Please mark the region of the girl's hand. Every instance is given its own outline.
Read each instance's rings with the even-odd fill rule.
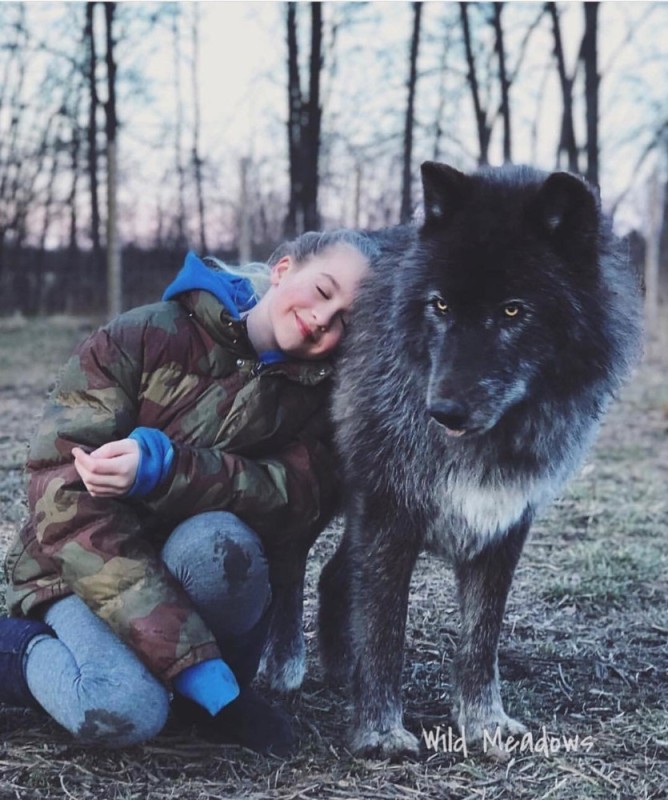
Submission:
[[[138,443],[133,439],[124,439],[110,442],[88,454],[78,447],[73,448],[74,465],[86,488],[93,497],[120,497],[126,494],[133,485],[139,464],[140,454]]]

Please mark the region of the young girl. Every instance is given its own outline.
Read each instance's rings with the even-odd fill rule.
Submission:
[[[332,514],[338,486],[327,434],[326,409],[331,365],[327,360],[344,335],[349,309],[374,247],[365,236],[349,231],[307,234],[278,250],[270,260],[269,287],[259,300],[249,279],[205,264],[192,254],[159,303],[126,312],[83,342],[65,367],[31,447],[28,463],[29,519],[11,547],[6,560],[8,618],[0,620],[0,703],[41,707],[82,742],[118,747],[145,741],[163,729],[172,697],[179,713],[223,741],[236,742],[262,752],[286,753],[295,741],[289,719],[250,689],[266,637],[272,596],[268,570],[273,557],[310,543]]]

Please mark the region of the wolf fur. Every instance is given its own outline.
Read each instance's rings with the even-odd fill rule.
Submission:
[[[422,226],[393,228],[378,235],[382,253],[357,301],[338,373],[333,409],[345,475],[346,527],[339,547],[320,578],[319,638],[323,664],[331,681],[351,681],[354,712],[352,746],[358,754],[392,757],[418,751],[418,740],[402,726],[401,675],[410,580],[418,554],[424,549],[448,559],[455,572],[461,615],[461,633],[454,663],[455,713],[459,727],[469,740],[481,739],[484,730],[518,733],[525,727],[505,714],[499,687],[497,648],[506,601],[516,565],[534,516],[557,493],[582,460],[609,401],[640,353],[640,290],[638,280],[599,205],[596,193],[581,178],[564,173],[546,174],[526,167],[486,168],[467,176],[445,165],[428,162],[422,166],[425,216]]]

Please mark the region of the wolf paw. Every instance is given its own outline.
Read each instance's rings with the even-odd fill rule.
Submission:
[[[461,731],[465,731],[467,739],[471,741],[482,740],[483,738],[492,739],[495,735],[498,736],[497,730],[501,736],[516,735],[520,735],[527,732],[527,726],[503,713],[486,719],[473,721],[469,719],[463,724],[460,716],[459,724]]]
[[[469,709],[460,711],[458,722],[460,730],[468,742],[481,744],[485,753],[494,759],[504,761],[509,759],[509,751],[503,746],[508,736],[521,736],[527,732],[526,725],[506,715],[502,707],[494,707],[484,712],[480,709]]]
[[[386,731],[378,731],[365,729],[355,731],[351,740],[351,748],[356,755],[366,758],[391,759],[398,759],[402,757],[419,755],[419,742],[417,738],[403,727],[398,726]]]
[[[269,643],[265,649],[258,668],[258,673],[264,677],[272,689],[282,692],[289,692],[298,689],[302,684],[306,671],[304,638],[297,642],[293,642],[289,649],[289,655],[283,650],[278,652],[283,655],[278,654]]]

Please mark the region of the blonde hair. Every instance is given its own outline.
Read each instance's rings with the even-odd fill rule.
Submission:
[[[267,262],[252,262],[239,266],[230,266],[215,257],[206,257],[204,261],[232,275],[248,279],[252,286],[255,300],[259,300],[267,291],[271,285],[270,276],[272,267],[286,256],[290,256],[299,265],[335,246],[346,245],[353,247],[369,260],[378,254],[378,247],[367,234],[349,229],[338,229],[333,231],[317,232],[306,232],[295,239],[282,244],[273,251]]]

